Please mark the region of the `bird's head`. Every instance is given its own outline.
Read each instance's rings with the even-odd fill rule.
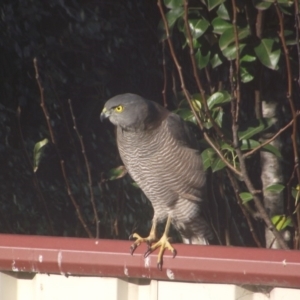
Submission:
[[[156,121],[159,115],[159,107],[153,102],[145,99],[137,95],[133,94],[121,94],[123,95],[118,95],[108,100],[105,104],[100,116],[101,121],[107,118],[116,126],[119,126],[125,130],[131,131],[143,130],[149,127],[149,123],[150,124]]]

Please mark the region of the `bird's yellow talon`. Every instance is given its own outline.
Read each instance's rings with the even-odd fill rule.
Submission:
[[[203,164],[194,142],[194,138],[192,133],[181,118],[158,104],[133,94],[123,94],[114,97],[107,101],[100,116],[101,120],[108,118],[117,127],[117,143],[120,155],[125,167],[134,180],[141,188],[152,204],[154,209],[153,225],[148,237],[144,238],[135,233],[131,237],[135,239],[130,249],[132,255],[139,245],[145,241],[148,245],[148,249],[145,254],[146,257],[156,249],[160,247],[157,262],[158,269],[162,269],[164,251],[168,248],[175,257],[177,251],[172,247],[168,237],[171,218],[185,242],[207,244],[207,241],[213,234],[203,214],[206,201],[206,175],[203,169]],[[167,217],[167,223],[162,238],[157,242],[155,231],[157,221],[161,221]],[[179,228],[187,228],[181,233]]]
[[[144,238],[139,235],[140,234],[134,233],[130,236],[130,239],[136,239],[133,244],[132,244],[130,248],[131,254],[133,254],[136,248],[142,243],[147,243],[149,249],[151,245],[156,239],[155,230],[155,226],[156,226],[155,222],[154,222],[148,237],[146,237]]]
[[[162,236],[159,241],[154,244],[150,246],[144,255],[144,257],[146,257],[154,251],[160,247],[157,260],[157,265],[158,269],[162,270],[163,259],[163,255],[165,250],[167,249],[171,251],[173,255],[173,259],[175,257],[177,253],[173,246],[171,245],[170,241],[171,239],[167,236],[168,234],[171,221],[171,217],[169,216],[167,220],[167,221],[164,234]]]

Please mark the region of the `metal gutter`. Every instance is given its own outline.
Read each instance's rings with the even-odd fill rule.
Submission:
[[[65,275],[78,275],[116,277],[122,278],[127,277],[196,282],[223,283],[245,285],[264,285],[278,287],[289,287],[300,288],[300,251],[294,251],[216,246],[203,246],[176,244],[177,256],[173,259],[170,253],[166,251],[164,257],[163,271],[158,270],[156,266],[157,251],[144,260],[143,254],[146,250],[146,245],[139,246],[132,257],[129,252],[131,241],[107,240],[99,240],[76,238],[10,235],[0,234],[0,270],[5,271],[43,273],[53,273]]]

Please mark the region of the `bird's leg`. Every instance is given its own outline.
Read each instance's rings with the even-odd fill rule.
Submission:
[[[177,253],[169,241],[170,237],[169,239],[168,235],[171,223],[171,216],[169,215],[167,220],[164,232],[162,236],[159,241],[149,247],[148,251],[145,253],[145,257],[146,257],[155,250],[160,247],[159,254],[158,252],[157,267],[161,270],[162,268],[163,258],[163,254],[166,248],[172,252],[173,256],[173,258],[175,257]]]
[[[131,255],[133,254],[135,250],[141,243],[146,242],[149,246],[150,248],[151,243],[157,240],[156,235],[156,225],[157,223],[156,218],[153,218],[152,225],[149,235],[149,236],[144,238],[137,234],[138,233],[133,233],[130,237],[130,238],[134,238],[136,239],[130,248]]]

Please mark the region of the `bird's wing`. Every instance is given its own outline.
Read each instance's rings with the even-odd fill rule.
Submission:
[[[189,148],[196,149],[197,151],[197,143],[195,135],[193,133],[185,121],[184,121],[177,115],[173,113],[170,113],[167,118],[168,128],[173,137],[185,146]]]
[[[179,153],[178,159],[184,161],[185,169],[174,167],[172,172],[177,174],[175,175],[182,180],[176,187],[172,187],[172,190],[178,194],[179,198],[184,199],[190,202],[201,202],[203,207],[206,197],[206,189],[205,185],[206,177],[200,153],[198,149],[196,137],[185,121],[184,121],[177,115],[171,112],[166,119],[168,131],[176,141],[178,141],[177,145],[182,149]]]

